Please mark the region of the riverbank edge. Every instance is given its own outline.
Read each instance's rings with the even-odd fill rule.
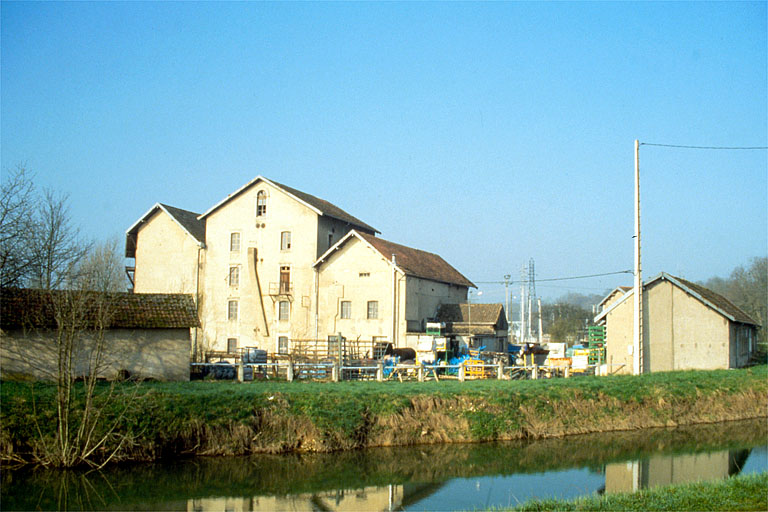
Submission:
[[[113,461],[153,461],[182,456],[231,456],[261,453],[322,452],[376,447],[539,439],[591,433],[670,427],[767,417],[768,373],[765,366],[746,370],[687,372],[547,381],[451,383],[388,384],[366,383],[327,384],[317,383],[257,383],[249,384],[217,383],[148,384],[124,414],[117,430],[111,435],[102,453],[123,442]],[[56,411],[44,406],[53,389],[16,383],[3,383],[0,435],[0,459],[4,462],[30,463],[53,440]],[[105,417],[116,417],[119,407],[111,403],[105,410]]]
[[[760,511],[768,510],[768,471],[759,474],[747,475],[739,475],[720,481],[687,483],[640,490],[633,493],[619,493],[579,498],[572,500],[537,500],[529,501],[516,508],[488,509],[498,512],[535,512],[556,510],[561,511],[617,511],[636,512],[678,510],[717,511],[727,510]]]

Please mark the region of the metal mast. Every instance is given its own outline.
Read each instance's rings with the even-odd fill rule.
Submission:
[[[535,273],[534,260],[532,257],[529,261],[528,270],[528,326],[528,330],[527,334],[529,339],[533,339],[534,325],[533,327],[532,314],[533,308],[536,300],[535,279]]]

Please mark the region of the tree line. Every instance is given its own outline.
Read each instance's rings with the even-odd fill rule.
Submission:
[[[20,164],[14,169],[5,172],[0,190],[0,288],[19,287],[45,290],[68,289],[87,289],[99,291],[125,291],[126,285],[116,240],[99,243],[86,239],[72,222],[67,195],[53,190],[39,190],[34,183],[34,175]]]

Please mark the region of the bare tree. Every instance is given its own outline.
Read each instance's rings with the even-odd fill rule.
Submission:
[[[84,464],[106,463],[119,451],[126,439],[114,436],[115,429],[133,400],[126,401],[117,416],[105,417],[120,390],[113,385],[106,387],[97,385],[104,372],[105,336],[113,321],[118,291],[126,289],[117,240],[113,240],[97,246],[85,241],[72,221],[66,195],[48,190],[38,196],[31,176],[22,165],[4,179],[0,200],[0,291],[8,286],[36,288],[38,296],[39,316],[49,319],[40,323],[40,328],[50,333],[51,317],[54,325],[52,348],[56,366],[54,378],[56,382],[56,430],[53,436],[44,435],[42,426],[36,425],[41,447],[36,454],[37,461],[44,465],[68,467]]]
[[[67,285],[65,289],[49,289],[47,293],[52,307],[56,325],[57,372],[56,385],[57,428],[54,440],[45,438],[39,428],[38,432],[45,448],[38,453],[37,460],[44,465],[71,467],[83,464],[104,465],[116,455],[127,440],[126,436],[117,437],[114,432],[135,397],[135,391],[127,401],[124,396],[122,407],[117,415],[107,419],[105,412],[115,401],[118,391],[114,382],[106,389],[97,390],[97,383],[103,377],[105,344],[105,336],[112,323],[115,313],[115,293],[125,286],[117,242],[113,240],[94,247],[78,262],[69,266],[69,272],[61,276],[61,282]],[[77,380],[82,380],[82,397],[76,398]],[[98,452],[98,462],[93,461]]]
[[[67,195],[47,190],[40,200],[36,213],[34,226],[35,234],[32,238],[32,253],[33,265],[32,272],[29,278],[29,283],[32,287],[48,290],[61,288],[69,281],[76,279],[76,274],[80,269],[79,263],[88,253],[93,244],[84,240],[81,236],[78,228],[72,225]]]
[[[19,165],[15,169],[5,172],[0,191],[0,287],[22,286],[31,271],[34,261],[31,249],[32,241],[35,231],[34,227],[37,202],[34,184],[31,176],[23,165]]]

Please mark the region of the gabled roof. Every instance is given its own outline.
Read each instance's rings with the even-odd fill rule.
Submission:
[[[618,292],[623,294],[631,290],[632,290],[633,287],[629,286],[619,286],[606,295],[603,299],[597,306],[601,306],[613,296]]]
[[[329,202],[268,179],[262,176],[258,176],[234,192],[205,212],[198,218],[203,219],[227,203],[240,195],[261,181],[269,184],[313,210],[319,215],[323,215],[340,220],[362,230],[373,234],[378,232],[376,229],[349,214],[340,208]]]
[[[499,304],[444,304],[439,307],[436,320],[446,324],[446,333],[477,335],[496,335],[498,331],[508,330],[508,325],[504,316],[503,306]]]
[[[490,324],[497,325],[501,328],[506,327],[506,321],[502,304],[486,304],[482,303],[474,304],[461,303],[459,304],[444,304],[439,307],[436,318],[438,322],[467,323]]]
[[[733,321],[747,324],[760,325],[742,310],[723,296],[702,286],[677,277],[671,276],[663,273],[654,280],[663,279],[667,279],[676,284],[687,292]],[[651,280],[646,286],[652,282]]]
[[[743,311],[721,295],[700,285],[695,284],[683,279],[662,272],[642,285],[645,289],[657,282],[665,280],[673,284],[695,298],[700,302],[714,310],[731,321],[741,323],[755,325],[760,325]],[[595,317],[596,323],[602,320],[610,312],[634,294],[634,289],[630,288],[620,299],[615,302],[608,308]]]
[[[109,328],[143,329],[154,328],[187,328],[199,326],[193,295],[187,294],[150,294],[83,292],[56,290],[50,291],[27,289],[8,288],[0,290],[0,327],[5,328],[56,328],[56,307],[77,300],[82,308],[84,327],[94,322],[99,305],[108,304],[110,321]]]
[[[156,203],[153,207],[148,210],[145,214],[126,231],[126,252],[125,256],[131,258],[135,257],[136,243],[136,237],[142,224],[148,221],[151,216],[155,214],[158,210],[163,211],[187,234],[193,238],[199,246],[203,247],[205,243],[205,219],[199,219],[199,214],[160,203]]]
[[[382,258],[390,262],[395,255],[395,263],[398,270],[405,275],[445,283],[469,287],[476,287],[475,285],[439,256],[435,254],[408,247],[381,239],[369,234],[352,230],[318,259],[314,266],[319,266],[332,254],[354,237],[358,239],[380,254]]]

